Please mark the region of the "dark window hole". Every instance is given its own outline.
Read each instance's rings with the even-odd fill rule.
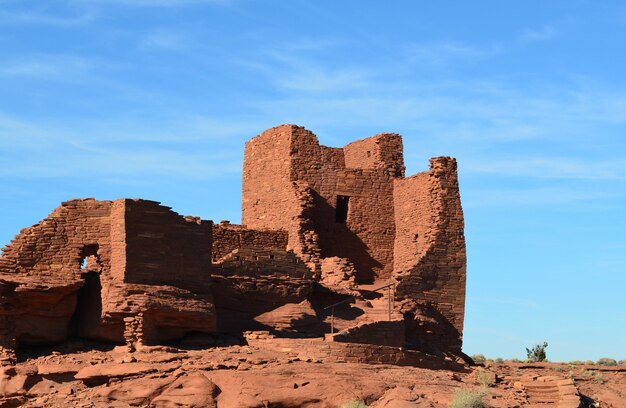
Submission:
[[[336,203],[336,223],[345,223],[347,219],[349,206],[349,196],[338,195]]]

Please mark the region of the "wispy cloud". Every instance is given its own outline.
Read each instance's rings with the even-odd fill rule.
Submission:
[[[83,57],[68,55],[39,54],[6,60],[0,64],[0,76],[15,77],[24,77],[46,79],[60,79],[58,78],[76,79],[78,73],[84,72],[93,67],[93,63],[89,60]]]
[[[167,50],[180,50],[186,48],[188,45],[188,40],[182,32],[168,29],[160,29],[151,32],[144,36],[140,41],[140,46],[147,48],[153,48]]]
[[[116,5],[130,7],[147,7],[151,8],[168,7],[179,7],[199,5],[230,5],[236,2],[238,0],[69,0],[74,3],[79,4],[84,4],[106,6],[114,6]]]
[[[10,11],[4,10],[0,11],[0,24],[9,25],[44,25],[60,27],[71,27],[85,25],[90,23],[97,19],[98,13],[92,9],[76,11],[70,15],[57,15],[36,10],[30,11]]]
[[[473,189],[469,190],[465,190],[463,200],[464,208],[504,207],[509,208],[520,206],[553,206],[570,205],[580,203],[585,203],[603,201],[607,199],[619,197],[619,193],[602,191],[586,191],[575,186],[565,187],[557,186],[548,186],[550,187],[529,188]]]
[[[501,305],[514,306],[524,308],[540,309],[540,305],[535,301],[531,299],[521,298],[507,298],[489,297],[477,296],[473,298],[473,302],[479,304]]]
[[[626,161],[622,160],[584,161],[580,159],[559,157],[545,157],[541,158],[515,158],[484,161],[465,161],[464,170],[469,172],[493,174],[518,177],[546,179],[570,179],[585,180],[626,181]]]
[[[546,41],[551,39],[555,37],[559,34],[559,31],[554,25],[548,24],[536,29],[526,29],[519,37],[520,41],[525,42],[535,42]]]
[[[0,114],[0,142],[3,147],[0,157],[5,165],[0,170],[0,177],[29,179],[59,177],[69,178],[126,176],[133,178],[158,175],[179,177],[187,179],[205,179],[241,171],[241,153],[221,143],[238,133],[236,129],[207,118],[198,118],[187,127],[181,126],[177,135],[164,139],[157,138],[158,131],[137,136],[127,129],[123,135],[113,133],[111,137],[107,128],[85,135],[75,130],[64,130],[25,122]],[[202,144],[203,150],[189,149],[190,139],[181,135],[192,134],[196,145]],[[210,127],[214,133],[205,132],[203,139],[197,136],[204,127]],[[135,145],[138,141],[142,147],[139,151]],[[207,138],[207,134],[214,138]]]
[[[417,44],[408,45],[404,52],[407,58],[406,61],[413,63],[439,65],[455,62],[464,61],[473,61],[497,55],[502,51],[501,45],[493,45],[486,47],[477,47],[466,44],[453,42],[433,42],[435,43]]]

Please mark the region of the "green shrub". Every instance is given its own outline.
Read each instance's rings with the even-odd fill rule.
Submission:
[[[516,363],[521,363],[522,361],[520,359],[516,358],[513,358],[509,361]]]
[[[600,358],[597,362],[598,365],[614,366],[617,365],[617,361],[615,359],[607,358]]]
[[[548,346],[548,342],[544,342],[543,345],[538,345],[540,344],[534,346],[530,349],[526,348],[527,355],[528,361],[533,362],[541,362],[546,361],[546,354],[545,350]]]
[[[502,363],[504,362],[503,358],[496,358],[495,361],[497,363]]]
[[[482,354],[474,354],[476,355],[472,355],[471,358],[476,364],[484,363],[486,360],[485,356]]]
[[[619,363],[619,365],[626,365],[626,360],[620,360]]]
[[[460,390],[455,393],[451,402],[448,408],[488,408],[484,401],[485,396],[487,395],[487,391],[483,389],[484,390]]]
[[[583,362],[579,360],[575,360],[568,363],[571,365],[582,365],[583,363]]]
[[[342,408],[368,408],[368,406],[365,402],[356,400],[352,401],[350,401],[344,404]]]

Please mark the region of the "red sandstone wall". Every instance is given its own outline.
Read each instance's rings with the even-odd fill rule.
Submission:
[[[0,342],[11,348],[17,343],[32,344],[43,344],[62,341],[67,337],[69,324],[76,308],[78,290],[83,287],[81,261],[89,255],[91,269],[104,275],[109,275],[111,260],[110,226],[112,202],[91,199],[66,201],[40,223],[22,230],[9,245],[4,248],[0,262],[0,280],[5,291],[0,299]],[[95,308],[94,318],[96,322],[99,317]]]
[[[286,231],[282,230],[255,230],[247,229],[240,225],[236,225],[222,222],[223,223],[213,225],[213,239],[212,252],[213,260],[217,261],[234,250],[245,247],[286,250],[288,243],[288,235]]]
[[[388,133],[384,133],[379,135],[350,143],[343,148],[345,159],[345,167],[349,168],[368,169],[373,169],[377,168],[387,170],[388,174],[398,177],[404,177],[404,169],[403,148],[401,136],[397,134]]]
[[[228,254],[219,262],[214,265],[212,279],[219,330],[225,331],[250,330],[258,326],[258,322],[254,322],[253,318],[288,303],[300,303],[311,294],[314,275],[310,269],[294,253],[281,250],[242,248]]]
[[[295,197],[292,191],[290,172],[291,138],[291,128],[287,126],[283,126],[270,129],[260,135],[248,141],[245,148],[242,187],[242,223],[246,228],[257,229],[285,229],[285,224],[291,214],[300,211]]]
[[[169,285],[200,292],[208,289],[210,278],[212,222],[190,217],[183,217],[156,202],[143,200],[130,200],[125,200],[126,265],[125,282],[158,285]]]
[[[358,142],[353,143],[342,149],[330,148],[320,146],[314,134],[302,128],[295,128],[293,141],[292,178],[307,182],[316,193],[313,217],[316,232],[319,236],[319,245],[322,257],[336,256],[349,259],[355,264],[357,271],[357,281],[369,282],[390,277],[393,269],[393,245],[395,234],[393,211],[393,176],[386,171],[388,166],[403,166],[398,162],[402,157],[402,144],[398,135],[383,134]],[[336,223],[335,216],[337,195],[350,196],[348,217],[345,223]],[[368,148],[376,160],[358,165],[357,160],[367,155]],[[369,163],[375,168],[363,169]],[[350,168],[349,163],[357,168]]]
[[[390,277],[393,269],[393,246],[395,235],[393,208],[393,178],[403,173],[401,138],[397,135],[385,134],[354,143],[343,149],[320,146],[316,136],[304,128],[291,125],[284,125],[267,131],[248,142],[244,162],[243,223],[249,228],[286,228],[289,232],[290,248],[297,250],[299,246],[304,246],[323,257],[336,256],[349,259],[355,264],[359,273],[358,279],[363,282]],[[337,195],[350,195],[348,218],[346,223],[336,223],[335,216]],[[299,203],[293,199],[294,188],[288,181],[306,183],[302,187],[308,187],[311,198]],[[309,226],[303,227],[303,211],[308,211]],[[369,148],[371,160],[358,163],[367,153]],[[346,168],[346,153],[354,168]],[[305,232],[313,238],[303,245]],[[299,223],[294,224],[293,219],[299,219]]]
[[[0,273],[36,275],[59,276],[68,279],[79,278],[80,272],[80,264],[85,254],[85,248],[97,245],[98,256],[103,269],[103,273],[108,273],[111,261],[110,228],[111,201],[97,201],[92,199],[65,201],[45,219],[32,227],[23,229],[3,250],[0,259]]]
[[[210,289],[211,241],[211,223],[190,217],[184,218],[155,202],[136,200],[98,201],[88,199],[65,202],[40,224],[23,230],[4,250],[0,262],[0,289],[5,295],[0,300],[0,346],[14,347],[16,343],[41,344],[63,341],[67,336],[73,320],[79,315],[89,317],[76,328],[81,336],[97,340],[124,341],[124,317],[143,314],[151,334],[139,332],[138,337],[152,336],[162,338],[174,337],[191,330],[210,331],[215,330],[215,314]],[[85,299],[83,272],[79,265],[88,255],[90,270],[100,273],[98,281]]]
[[[466,258],[464,234],[464,225],[458,185],[456,160],[448,157],[431,158],[431,170],[408,179],[396,180],[394,194],[397,230],[395,248],[395,261],[394,274],[399,281],[397,289],[397,298],[405,297],[431,303],[456,329],[458,337],[446,336],[449,345],[460,349],[464,315],[466,269]]]
[[[284,125],[266,131],[246,143],[244,158],[242,198],[242,223],[245,228],[254,229],[285,230],[288,234],[288,249],[292,250],[315,269],[314,263],[319,256],[316,234],[312,230],[312,225],[308,214],[312,211],[313,199],[309,188],[306,184],[292,181],[291,155],[295,152],[292,142],[292,133],[296,126]]]

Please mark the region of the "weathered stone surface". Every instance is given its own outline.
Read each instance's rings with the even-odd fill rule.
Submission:
[[[105,398],[108,401],[117,401],[125,403],[131,406],[147,406],[152,399],[156,396],[166,387],[175,380],[168,377],[164,378],[154,377],[142,377],[142,378],[127,380],[98,390],[98,395]]]
[[[170,385],[157,397],[152,400],[151,406],[158,408],[189,407],[192,408],[217,408],[216,398],[220,393],[220,389],[210,380],[204,375],[200,373],[193,373],[179,378]]]
[[[111,363],[107,364],[99,364],[82,368],[74,376],[77,380],[81,380],[85,382],[90,382],[103,380],[107,380],[111,378],[136,376],[136,375],[149,373],[157,371],[157,369],[153,364],[139,363],[128,363],[124,364]]]
[[[320,323],[315,311],[309,301],[306,300],[298,304],[290,303],[256,317],[255,320],[277,331],[292,332],[313,332],[319,329]]]

